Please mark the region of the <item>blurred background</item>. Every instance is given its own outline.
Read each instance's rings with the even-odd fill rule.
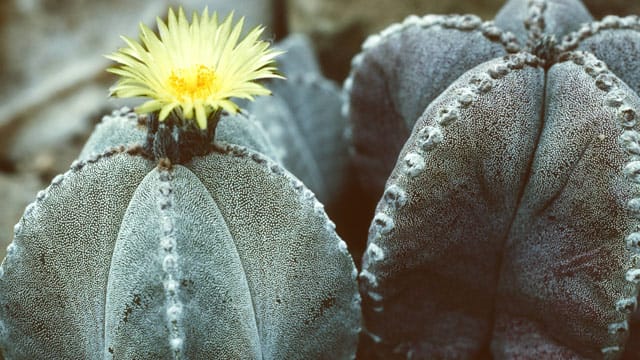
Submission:
[[[99,119],[124,104],[108,98],[108,90],[116,78],[104,71],[111,63],[102,55],[111,53],[124,44],[119,35],[137,37],[138,23],[142,21],[153,28],[157,15],[164,18],[168,7],[182,5],[188,13],[206,6],[224,15],[234,9],[237,15],[246,16],[250,26],[261,24],[267,25],[266,38],[276,41],[293,32],[305,33],[311,38],[326,76],[340,84],[348,73],[351,59],[358,51],[366,36],[410,15],[461,13],[473,13],[489,21],[502,4],[502,0],[226,0],[150,1],[146,0],[0,0],[0,259],[4,258],[6,247],[12,238],[14,224],[18,221],[26,205],[35,199],[36,192],[46,187],[53,176],[66,171]],[[584,0],[585,4],[597,19],[609,14],[621,15],[640,14],[640,1],[618,0]],[[336,224],[344,237],[362,237],[365,242],[368,214],[364,214],[359,224]]]

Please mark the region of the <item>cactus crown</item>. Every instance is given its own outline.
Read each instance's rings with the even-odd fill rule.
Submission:
[[[552,64],[556,62],[559,52],[557,45],[557,41],[554,35],[545,35],[535,43],[531,51],[534,55],[545,62],[547,68],[549,68]]]

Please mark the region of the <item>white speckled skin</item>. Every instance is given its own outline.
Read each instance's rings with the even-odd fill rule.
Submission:
[[[327,207],[330,213],[338,207],[342,206],[341,197],[344,193],[350,172],[349,161],[349,146],[350,138],[346,135],[347,122],[341,111],[343,102],[341,90],[334,82],[323,77],[315,58],[310,40],[301,35],[292,35],[280,42],[278,47],[288,52],[278,58],[279,69],[287,79],[270,81],[268,86],[273,96],[256,98],[254,102],[248,102],[245,107],[252,113],[259,114],[259,119],[276,148],[279,162],[303,181]]]
[[[623,18],[612,16],[606,18],[599,22],[591,23],[584,26],[572,36],[573,41],[565,40],[568,50],[576,49],[590,52],[607,64],[608,68],[637,93],[640,93],[640,61],[636,61],[640,58],[640,18],[636,16],[628,16]]]
[[[535,38],[539,38],[542,34],[550,34],[559,39],[570,32],[578,29],[580,25],[594,20],[588,10],[580,0],[510,0],[504,5],[496,15],[495,19],[495,23],[498,27],[515,34],[521,44],[526,44]]]
[[[360,297],[357,290],[355,266],[336,230],[311,192],[288,172],[265,156],[242,147],[230,146],[212,148],[209,154],[169,168],[120,148],[80,161],[39,196],[20,221],[8,255],[0,267],[0,346],[6,359],[62,358],[66,359],[251,358],[277,359],[301,357],[306,359],[321,354],[346,359],[354,357],[360,325]]]
[[[365,253],[361,278],[366,330],[382,340],[376,354],[386,357],[394,350],[426,357],[477,357],[488,347],[497,359],[524,355],[595,358],[620,356],[629,333],[629,309],[615,303],[629,303],[637,294],[632,257],[635,243],[626,239],[640,224],[626,208],[640,193],[636,179],[623,171],[633,158],[619,138],[635,128],[619,122],[619,108],[626,106],[640,112],[640,98],[617,78],[613,80],[615,88],[600,90],[589,71],[593,56],[575,52],[576,63],[568,60],[554,65],[547,73],[539,66],[514,67],[491,85],[492,89],[463,108],[458,100],[459,88],[468,88],[473,75],[494,68],[502,59],[483,64],[465,74],[431,104],[418,121],[399,158],[421,156],[425,167],[418,173],[400,160],[387,183],[387,188],[406,193],[406,204],[400,206],[389,197],[381,198],[369,236],[369,246],[381,249],[383,257],[376,251]],[[441,128],[442,142],[426,151],[421,145],[421,128]],[[438,124],[442,109],[458,105],[458,117],[444,126]],[[607,106],[607,96],[617,89],[625,92],[624,105]],[[375,298],[365,295],[375,291]]]
[[[382,358],[539,358],[614,359],[622,357],[628,341],[635,335],[632,315],[637,309],[640,221],[640,141],[638,118],[640,102],[637,92],[638,67],[634,62],[640,28],[635,17],[606,19],[592,26],[598,30],[582,30],[578,22],[591,20],[581,2],[564,0],[512,0],[499,13],[495,24],[514,31],[529,52],[550,34],[574,31],[549,50],[550,58],[540,58],[526,51],[488,61],[465,71],[445,91],[437,93],[417,120],[385,185],[369,235],[369,250],[364,254],[361,282],[365,330],[370,335],[367,356]],[[375,108],[384,119],[353,106],[354,101],[399,93],[398,78],[384,74],[384,60],[369,68],[366,62],[387,52],[389,45],[381,41],[369,46],[352,73],[350,110],[356,149],[379,146],[372,141],[380,127],[393,134],[406,127],[388,122],[407,102],[393,101],[389,108]],[[414,89],[414,100],[424,93],[411,83],[429,84],[429,75],[415,75],[413,80],[402,83]],[[612,65],[581,49],[607,52]],[[356,133],[366,115],[369,121],[360,145]],[[365,168],[376,159],[373,152],[361,151],[369,160],[358,163]],[[404,206],[393,200],[399,189],[404,195]],[[520,31],[504,24],[525,21]],[[624,357],[637,358],[639,353],[627,352]],[[390,154],[377,158],[383,165]]]
[[[353,160],[364,188],[371,197],[379,198],[386,180],[401,148],[408,136],[415,121],[429,103],[434,99],[460,75],[477,64],[519,49],[513,36],[498,29],[489,22],[483,23],[476,16],[435,16],[429,15],[422,18],[410,17],[400,26],[373,36],[363,46],[363,52],[354,58],[351,74],[345,82],[345,108],[351,127],[353,147]]]
[[[324,78],[320,74],[306,73],[291,73],[285,81],[273,82],[270,86],[273,96],[258,98],[246,106],[249,111],[259,115],[259,120],[275,147],[278,155],[277,160],[287,169],[298,176],[307,186],[315,192],[319,199],[329,207],[338,205],[348,176],[348,140],[345,136],[346,120],[341,113],[341,96],[339,88],[332,82]]]
[[[80,160],[85,160],[99,155],[115,147],[124,146],[130,148],[143,145],[146,139],[147,130],[144,117],[140,117],[127,107],[113,111],[110,115],[104,116],[85,144],[78,158]],[[245,112],[241,112],[234,115],[226,115],[221,118],[216,129],[216,141],[244,146],[259,152],[278,161],[276,150],[273,144],[253,115]]]

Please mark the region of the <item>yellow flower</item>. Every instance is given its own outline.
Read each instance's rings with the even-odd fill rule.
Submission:
[[[165,120],[172,111],[179,117],[185,119],[195,119],[201,129],[207,128],[207,116],[222,109],[234,114],[239,108],[229,98],[242,98],[252,100],[254,95],[267,95],[271,92],[255,80],[269,78],[283,78],[276,73],[274,58],[281,53],[269,48],[269,43],[257,40],[265,28],[257,27],[250,31],[244,39],[238,42],[242,29],[244,17],[233,27],[233,12],[220,23],[215,12],[210,17],[206,8],[201,16],[194,12],[191,24],[180,7],[177,17],[173,10],[169,8],[168,25],[158,18],[159,37],[143,24],[139,24],[141,43],[126,37],[122,37],[128,46],[107,57],[121,65],[107,70],[122,77],[112,90],[112,95],[119,97],[146,97],[150,99],[135,109],[138,113],[159,112],[159,120]]]

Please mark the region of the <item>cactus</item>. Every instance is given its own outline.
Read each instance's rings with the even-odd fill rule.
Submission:
[[[225,116],[215,106],[235,107],[224,99],[219,103],[199,104],[190,118],[187,102],[163,119],[164,106],[139,116],[127,111],[116,112],[102,122],[68,172],[53,179],[50,186],[39,193],[15,228],[15,236],[0,267],[0,350],[7,359],[59,358],[66,359],[311,358],[319,354],[333,358],[353,358],[360,327],[360,300],[356,280],[357,272],[344,242],[335,234],[335,227],[312,192],[302,182],[269,157],[254,149],[269,152],[274,149],[256,124],[242,114]],[[187,96],[210,90],[190,68],[180,68],[186,79],[170,79],[186,89]],[[168,28],[158,21],[163,41],[171,40],[173,29],[189,26],[181,10],[177,17],[170,11]],[[202,25],[202,31],[219,28],[230,31],[230,18],[210,26],[207,11],[191,28]],[[266,59],[269,55],[258,41],[251,49],[262,49],[254,59]],[[257,74],[269,75],[270,62],[256,67]],[[204,80],[216,79],[211,68],[204,68]],[[189,76],[197,76],[197,90],[190,89]],[[142,27],[143,39],[150,40],[149,29]],[[149,102],[140,108],[146,109],[159,103]],[[245,89],[256,84],[243,83],[238,86]],[[240,34],[240,25],[232,31]],[[243,63],[251,65],[251,57]]]
[[[122,146],[129,148],[144,147],[149,135],[148,126],[150,120],[148,116],[140,116],[127,107],[113,111],[110,115],[103,116],[102,120],[96,127],[83,147],[77,160],[86,160],[99,156],[103,153]],[[262,126],[253,115],[249,114],[245,111],[234,114],[223,114],[216,128],[214,143],[224,143],[242,146],[260,153],[272,159],[277,160],[278,156],[277,150]]]
[[[278,44],[278,48],[287,52],[279,58],[280,69],[287,77],[287,81],[273,81],[269,84],[274,96],[258,98],[253,102],[247,104],[248,112],[260,115],[260,122],[265,129],[273,144],[277,144],[278,160],[290,171],[302,180],[328,208],[330,214],[338,209],[349,176],[348,159],[348,140],[345,136],[347,122],[341,113],[342,98],[339,88],[331,81],[323,77],[320,71],[308,39],[301,35],[292,35]]]
[[[423,358],[620,358],[629,339],[631,314],[637,309],[640,242],[640,176],[640,135],[637,122],[640,105],[637,61],[640,56],[640,22],[638,17],[609,17],[595,23],[579,0],[509,0],[493,22],[483,23],[474,16],[439,16],[413,17],[370,38],[354,61],[354,70],[346,82],[356,155],[364,177],[375,178],[369,189],[382,193],[371,226],[360,278],[367,356]],[[388,168],[393,168],[383,190],[379,190]]]

